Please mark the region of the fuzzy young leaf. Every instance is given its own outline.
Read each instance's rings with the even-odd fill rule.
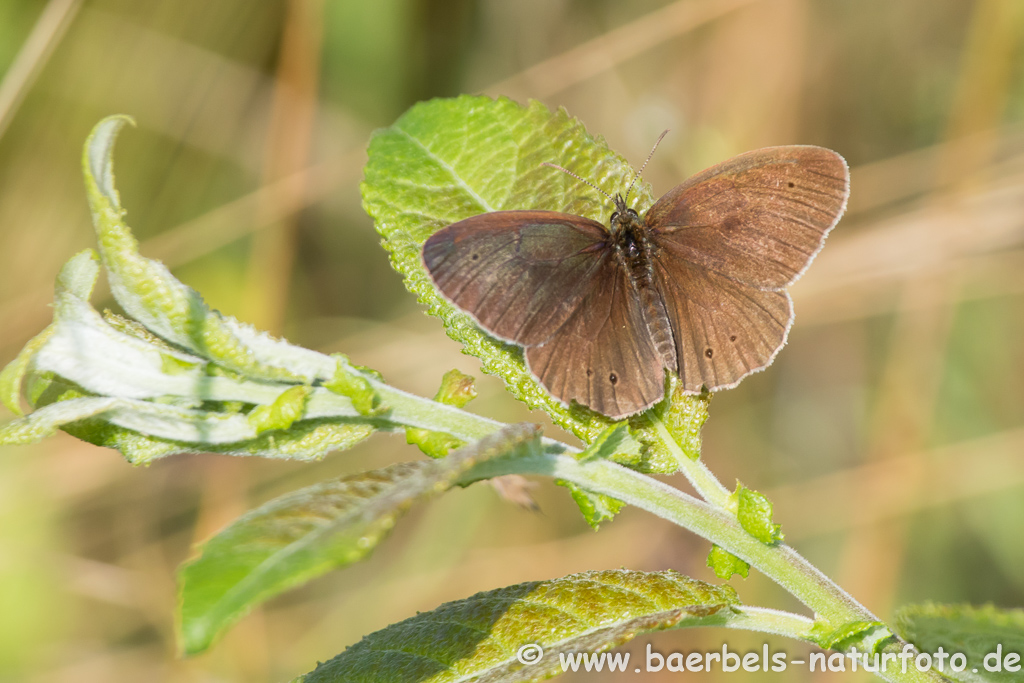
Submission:
[[[1024,676],[1024,610],[1003,610],[990,605],[978,608],[966,605],[925,604],[904,606],[897,611],[895,625],[897,633],[921,652],[936,653],[940,646],[947,653],[963,652],[967,659],[967,666],[963,672],[953,672],[947,665],[942,672],[947,678],[964,683],[1018,683]]]
[[[146,465],[156,459],[177,454],[217,453],[240,456],[252,456],[273,459],[304,460],[318,460],[330,452],[346,450],[372,435],[375,430],[372,426],[324,420],[310,420],[295,424],[286,432],[270,431],[248,440],[223,443],[183,442],[142,433],[126,428],[107,420],[108,414],[99,419],[73,423],[62,426],[62,430],[79,439],[95,445],[118,450],[132,465]]]
[[[701,447],[701,429],[708,416],[710,394],[694,395],[685,394],[681,382],[670,380],[670,400],[658,405],[646,412],[631,418],[630,425],[633,436],[644,446],[637,468],[644,472],[670,474],[678,471],[684,458],[694,461],[699,458]]]
[[[608,496],[591,492],[564,480],[556,482],[567,488],[588,524],[596,530],[602,522],[611,520],[625,506],[623,502]],[[595,438],[585,450],[576,456],[579,461],[606,459],[616,460],[615,456],[623,452],[635,452],[637,448],[635,441],[633,441],[625,424],[619,423],[608,427]]]
[[[36,354],[47,342],[54,332],[53,327],[49,326],[27,343],[19,353],[17,357],[0,371],[0,402],[16,416],[24,416],[24,412],[21,407],[21,389],[23,380],[32,360]]]
[[[744,578],[748,577],[750,565],[745,561],[720,547],[716,545],[713,545],[707,558],[706,564],[715,574],[719,578],[725,580],[729,580],[734,574],[738,574]]]
[[[445,459],[400,464],[316,485],[282,496],[245,515],[201,546],[201,555],[184,566],[180,578],[180,639],[184,653],[193,654],[206,649],[217,636],[259,602],[335,568],[356,562],[366,556],[391,529],[399,515],[416,499],[448,489],[465,470],[483,460],[512,452],[521,448],[538,446],[539,428],[533,425],[514,425],[455,452]]]
[[[24,415],[20,405],[22,384],[29,367],[40,350],[46,346],[56,330],[52,324],[27,343],[15,359],[6,366],[0,374],[0,401],[14,414],[20,416]],[[73,256],[62,268],[58,275],[55,290],[57,300],[67,295],[88,300],[94,286],[99,271],[97,254],[92,250],[88,249]]]
[[[556,483],[568,489],[573,499],[578,506],[586,521],[593,529],[597,530],[602,522],[611,521],[625,505],[625,503],[609,496],[588,491],[570,482],[556,479]]]
[[[218,453],[286,459],[316,459],[333,450],[345,450],[374,432],[373,426],[323,420],[310,420],[294,425],[287,433],[271,432],[243,441],[231,440],[232,433],[253,436],[255,432],[242,415],[193,410],[169,404],[118,398],[89,396],[51,373],[30,376],[29,399],[38,409],[26,416],[0,426],[0,444],[21,444],[39,441],[60,429],[88,443],[117,450],[132,464],[147,464],[155,459],[178,453]],[[173,435],[162,437],[138,431],[138,428]],[[192,440],[177,441],[173,436],[186,437]],[[226,442],[214,443],[221,437]]]
[[[100,254],[107,271],[113,295],[128,315],[161,338],[249,377],[269,380],[310,382],[318,379],[327,381],[334,375],[335,363],[328,356],[294,346],[255,330],[251,327],[209,309],[199,294],[176,279],[164,265],[139,254],[137,241],[124,221],[125,212],[114,184],[112,154],[117,135],[126,123],[134,123],[129,116],[110,116],[97,124],[86,141],[82,159],[87,194],[97,235]]]
[[[354,372],[347,357],[341,354],[332,354],[337,363],[335,373],[331,380],[324,382],[323,386],[330,390],[349,398],[358,412],[366,417],[383,412],[386,408],[382,403],[379,396],[367,379]]]
[[[259,406],[251,411],[247,417],[248,423],[255,428],[257,435],[267,431],[288,429],[298,420],[302,418],[306,408],[306,403],[311,393],[311,387],[299,385],[290,388],[282,392],[273,403]]]
[[[637,445],[632,440],[625,424],[619,423],[609,427],[597,436],[576,458],[582,462],[594,459],[614,459],[615,455],[625,450],[634,451]]]
[[[415,105],[392,126],[376,133],[371,142],[362,190],[364,208],[371,216],[396,269],[403,275],[406,287],[427,305],[430,313],[443,319],[448,335],[463,344],[466,352],[481,359],[484,371],[502,377],[516,398],[548,412],[555,421],[588,442],[611,422],[606,418],[578,405],[567,409],[549,395],[526,369],[521,349],[499,341],[482,332],[467,314],[451,305],[437,292],[423,266],[421,252],[424,240],[441,227],[473,215],[497,210],[542,209],[575,213],[606,223],[611,207],[599,192],[542,163],[551,162],[566,167],[610,193],[625,192],[634,172],[625,160],[587,132],[581,123],[560,110],[553,112],[535,101],[524,107],[506,99],[464,96],[453,99],[437,99]],[[641,210],[653,203],[648,186],[640,184],[631,195],[631,203]]]
[[[436,401],[459,408],[463,407],[477,396],[474,378],[456,369],[451,369],[443,375],[440,387],[434,398]]]
[[[101,415],[109,411],[120,403],[119,399],[107,398],[87,398],[83,397],[63,401],[35,411],[28,415],[17,419],[0,426],[0,445],[18,445],[34,443],[52,435],[65,425]]]
[[[624,644],[642,633],[718,621],[738,600],[731,588],[709,585],[672,571],[649,573],[625,570],[590,571],[547,581],[529,582],[478,594],[446,605],[373,633],[294,683],[390,683],[401,682],[434,683],[459,680],[504,683],[541,680],[562,672],[559,654],[595,653]],[[528,666],[516,658],[523,647],[523,656],[544,653]]]
[[[868,652],[874,648],[864,646],[866,638],[871,635],[870,640],[877,647],[892,635],[884,623],[876,621],[854,621],[836,627],[818,620],[812,630],[810,636],[817,645],[824,649],[831,649],[839,651],[847,650],[850,646],[856,646],[863,652]]]
[[[29,400],[38,409],[56,402],[96,395],[86,412],[71,420],[72,408],[52,409],[5,426],[3,434],[20,442],[49,435],[57,427],[91,443],[118,448],[131,462],[140,463],[173,453],[210,451],[273,457],[319,457],[331,449],[350,445],[373,432],[370,425],[346,424],[342,419],[359,417],[349,402],[324,389],[244,380],[208,374],[207,361],[167,347],[125,321],[115,328],[86,301],[97,273],[96,255],[87,250],[70,259],[58,277],[54,321],[40,345],[32,345],[34,372],[50,376],[29,378],[34,387]],[[310,396],[305,405],[311,418],[335,417],[333,424],[311,422],[265,438],[259,434],[259,415],[284,417],[282,398],[299,393]],[[236,411],[200,410],[195,406],[233,401],[264,404],[247,418]],[[263,426],[280,428],[293,423],[294,418]]]
[[[116,299],[136,320],[99,315],[87,301],[99,270],[97,255],[89,249],[73,257],[58,275],[54,325],[31,342],[0,376],[0,396],[17,414],[21,383],[30,366],[38,376],[28,378],[38,386],[36,407],[92,394],[113,399],[108,410],[94,411],[81,420],[67,421],[71,408],[55,409],[4,426],[3,437],[15,443],[44,437],[58,426],[90,442],[117,447],[131,462],[143,462],[174,452],[216,451],[275,457],[317,457],[334,447],[350,445],[372,433],[374,425],[345,423],[362,414],[352,403],[322,387],[296,386],[294,382],[328,378],[338,367],[338,360],[271,338],[209,310],[197,293],[176,280],[165,267],[138,254],[136,241],[122,219],[124,214],[114,183],[112,153],[116,135],[128,117],[110,117],[97,124],[86,143],[83,158],[85,180],[102,256]],[[239,413],[244,404],[257,404],[247,418]],[[362,407],[365,392],[355,397]],[[197,354],[183,353],[181,346]]]
[[[406,443],[417,446],[426,456],[433,458],[443,458],[451,451],[463,445],[463,441],[446,433],[418,428],[406,428]]]
[[[461,408],[476,396],[474,378],[454,369],[447,372],[442,378],[441,386],[434,397],[435,401],[443,404]],[[452,450],[463,445],[463,441],[444,432],[434,431],[418,428],[407,428],[406,433],[407,443],[416,445],[426,455],[436,458],[443,457]]]
[[[781,531],[781,525],[774,523],[772,518],[773,510],[772,503],[763,494],[738,484],[735,492],[732,497],[736,507],[736,517],[746,531],[763,543],[770,544],[780,541],[785,537]]]

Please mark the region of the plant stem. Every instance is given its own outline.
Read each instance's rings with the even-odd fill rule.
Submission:
[[[651,422],[666,448],[672,453],[679,464],[681,472],[686,476],[689,482],[705,501],[720,508],[726,509],[731,495],[730,491],[722,485],[700,459],[691,459],[682,449],[663,421],[656,416],[651,416]]]
[[[730,494],[704,465],[685,456],[661,420],[654,425],[668,447],[678,452],[681,469],[694,486],[709,502],[701,501],[661,481],[605,460],[582,462],[558,453],[576,451],[560,442],[547,440],[545,452],[527,457],[486,462],[470,470],[463,478],[464,483],[510,473],[543,475],[572,482],[589,491],[607,495],[662,517],[690,530],[741,558],[783,587],[811,609],[818,618],[835,625],[861,621],[876,623],[879,619],[788,545],[763,543],[751,536],[725,507]],[[382,384],[377,387],[384,400],[406,419],[413,422],[449,422],[453,414],[458,416],[458,422],[448,427],[455,436],[471,438],[494,431],[500,423],[418,397]]]
[[[581,463],[572,458],[547,453],[509,461],[501,459],[484,463],[468,472],[467,478],[475,479],[485,472],[488,477],[498,474],[490,471],[503,465],[509,468],[507,472],[540,474],[572,482],[587,490],[610,496],[674,522],[713,542],[754,566],[785,588],[823,619],[836,625],[854,621],[877,621],[876,617],[785,544],[766,545],[754,538],[742,528],[736,518],[725,511],[697,499],[665,483],[606,460],[599,460]]]
[[[690,480],[701,493],[711,498],[715,504],[705,503],[662,482],[606,460],[599,460],[582,463],[552,451],[573,449],[558,442],[550,442],[547,452],[526,458],[504,459],[484,463],[468,472],[464,480],[469,481],[511,473],[534,473],[570,481],[588,490],[608,495],[674,522],[709,540],[744,560],[780,584],[815,612],[818,617],[836,625],[856,621],[879,620],[790,547],[783,544],[766,545],[754,538],[742,528],[734,516],[725,510],[723,503],[728,493],[708,470],[683,455],[679,460]],[[500,423],[375,382],[375,387],[396,417],[407,423],[445,425],[447,431],[461,438],[475,438],[497,430]],[[667,446],[676,442],[662,424]]]
[[[783,544],[767,545],[754,538],[742,528],[736,518],[721,506],[703,502],[660,481],[606,460],[598,460],[581,463],[571,457],[556,454],[559,449],[568,452],[575,450],[552,440],[545,452],[527,457],[485,462],[469,471],[464,478],[465,482],[512,473],[543,475],[572,482],[592,492],[608,495],[674,522],[711,541],[752,565],[785,588],[815,612],[818,617],[836,625],[856,621],[879,621],[876,617],[790,547]],[[406,421],[418,424],[445,424],[449,432],[461,438],[472,438],[496,431],[501,423],[400,391],[382,383],[375,387],[392,410]],[[725,491],[706,468],[692,466],[693,461],[683,456],[681,460],[692,480],[701,481],[701,491]],[[717,501],[722,500],[722,493],[709,494]],[[666,439],[674,443],[667,431]]]
[[[706,625],[718,625],[727,628],[773,634],[805,641],[810,640],[814,624],[813,620],[804,616],[772,609],[746,606],[741,605],[734,608],[731,613],[724,617],[719,624],[707,623]],[[709,619],[719,616],[717,614]]]
[[[659,420],[654,425],[666,447],[677,456],[681,471],[706,501],[702,501],[654,478],[605,460],[579,461],[568,455],[579,451],[557,440],[543,439],[543,451],[526,457],[492,459],[474,467],[460,479],[462,484],[506,474],[536,474],[569,481],[593,492],[607,495],[655,514],[690,530],[736,555],[779,584],[810,608],[818,619],[838,625],[854,622],[878,622],[878,618],[786,544],[765,545],[750,535],[727,508],[730,493],[701,461],[688,458],[665,424]],[[393,430],[413,425],[448,433],[464,440],[474,440],[503,428],[503,423],[396,389],[373,378],[367,377],[390,410],[383,419]],[[721,623],[725,627],[773,633],[802,640],[809,640],[814,622],[806,617],[760,608],[744,608]],[[919,683],[941,681],[939,675],[909,667],[907,673],[900,671],[877,672],[879,676],[893,683]]]
[[[655,427],[667,447],[676,454],[682,472],[707,502],[702,501],[654,478],[605,460],[580,462],[568,455],[578,450],[556,440],[543,439],[544,451],[529,456],[486,461],[468,471],[462,478],[462,484],[506,474],[536,474],[569,481],[593,492],[607,495],[662,517],[690,530],[739,557],[783,587],[811,609],[817,618],[836,625],[860,621],[876,623],[879,619],[793,549],[785,544],[765,545],[750,535],[726,507],[730,493],[699,460],[692,460],[686,456],[664,423],[657,421]],[[368,377],[391,411],[383,420],[396,429],[411,425],[443,431],[466,440],[472,440],[492,433],[503,427],[502,423],[402,391]],[[810,620],[796,615],[757,608],[744,608],[742,617],[733,617],[723,626],[775,633],[808,641]],[[943,680],[937,674],[921,673],[911,666],[907,672],[878,672],[886,680],[903,683]]]

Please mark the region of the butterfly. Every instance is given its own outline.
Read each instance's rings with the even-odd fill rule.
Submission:
[[[544,210],[497,211],[467,218],[436,231],[423,245],[423,263],[438,290],[494,337],[523,347],[530,372],[550,394],[567,406],[574,401],[615,420],[644,411],[664,398],[666,371],[677,373],[685,393],[733,388],[741,379],[768,366],[784,344],[793,321],[793,304],[786,290],[804,272],[843,213],[849,193],[849,169],[840,154],[817,146],[780,146],[746,152],[696,174],[661,197],[643,216],[627,206],[627,197],[606,195],[614,205],[609,227],[583,216]]]

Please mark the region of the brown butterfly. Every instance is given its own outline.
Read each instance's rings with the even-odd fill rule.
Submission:
[[[686,393],[735,387],[742,378],[769,365],[784,344],[793,319],[792,301],[785,289],[803,273],[844,211],[849,191],[848,167],[840,154],[815,146],[782,146],[746,152],[699,173],[665,194],[641,217],[616,194],[609,227],[577,215],[542,210],[502,211],[474,216],[441,229],[424,242],[423,263],[439,290],[491,335],[523,347],[528,367],[537,380],[565,406],[573,400],[615,420],[650,408],[665,396],[665,369],[677,372]]]

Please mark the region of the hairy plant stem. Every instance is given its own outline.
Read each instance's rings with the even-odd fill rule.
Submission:
[[[568,454],[577,450],[556,441],[545,440],[543,451],[529,456],[489,461],[471,469],[463,478],[464,483],[511,473],[542,475],[571,482],[593,492],[607,495],[660,516],[688,529],[734,554],[764,573],[785,588],[827,622],[838,625],[854,621],[879,621],[876,617],[786,544],[767,545],[752,537],[720,503],[724,498],[719,494],[714,496],[714,504],[702,501],[652,477],[605,460],[578,461]],[[406,393],[374,380],[374,387],[391,410],[407,419],[414,416],[417,426],[433,422],[433,429],[447,432],[462,439],[474,439],[497,430],[501,423]],[[707,469],[684,457],[679,460],[689,479],[699,481],[707,488],[725,490]],[[666,430],[665,438],[674,442]]]
[[[669,520],[720,546],[747,562],[783,587],[813,611],[816,618],[836,626],[854,622],[879,622],[878,618],[787,544],[763,544],[744,530],[734,515],[724,507],[729,493],[701,462],[680,456],[681,470],[698,491],[709,498],[709,502],[702,501],[652,477],[605,460],[578,461],[570,455],[578,450],[560,442],[545,438],[541,451],[525,456],[487,461],[469,470],[460,481],[464,484],[506,474],[534,474],[571,482],[589,491],[610,496]],[[478,438],[499,428],[501,423],[410,394],[373,380],[384,402],[402,415],[415,416],[418,424],[433,423],[433,428],[464,439]],[[810,636],[806,618],[779,612],[746,608],[747,618],[731,620],[727,626],[776,633],[804,640]],[[936,673],[917,671],[912,665],[906,673],[899,671],[877,672],[885,680],[902,683],[945,680]],[[683,453],[663,424],[660,433],[667,448]]]
[[[785,544],[765,545],[747,533],[731,513],[699,500],[661,481],[606,460],[598,460],[581,463],[569,456],[545,453],[525,457],[496,459],[474,467],[463,477],[464,483],[510,473],[542,475],[571,482],[588,490],[613,497],[669,520],[711,541],[744,560],[779,584],[813,610],[816,617],[836,626],[852,622],[878,622],[876,617],[793,549]],[[937,674],[922,673],[911,667],[907,672],[887,672],[881,677],[891,681],[941,681]],[[787,627],[777,632],[797,638],[808,639],[809,631]],[[762,621],[751,622],[751,626],[766,623]],[[731,627],[740,628],[738,621]]]
[[[731,493],[719,481],[700,459],[693,460],[689,457],[678,443],[665,424],[659,417],[655,416],[650,419],[656,432],[664,445],[675,457],[680,466],[680,470],[703,499],[716,507],[725,508],[728,504]]]

